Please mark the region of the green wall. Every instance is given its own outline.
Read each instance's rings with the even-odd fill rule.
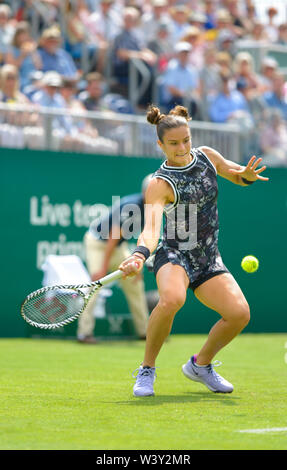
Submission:
[[[82,247],[81,243],[89,221],[87,217],[89,207],[94,204],[112,205],[112,196],[121,196],[140,191],[141,181],[145,175],[156,170],[161,160],[142,158],[116,157],[1,149],[1,183],[0,187],[1,213],[1,270],[0,275],[2,291],[0,336],[16,337],[42,333],[42,331],[29,328],[19,314],[21,302],[27,294],[41,286],[43,272],[37,267],[48,252],[58,254],[81,253]],[[269,182],[256,184],[247,188],[236,186],[227,181],[220,179],[219,183],[220,249],[225,263],[239,283],[251,306],[252,319],[246,330],[251,332],[287,332],[286,280],[287,200],[286,193],[287,169],[268,169]],[[219,316],[200,304],[190,290],[186,304],[175,318],[173,333],[206,333]],[[113,297],[107,302],[111,315],[123,315],[123,333],[133,334],[131,323],[125,316],[128,312],[125,300],[119,289],[115,289]],[[246,254],[253,254],[260,259],[260,270],[254,274],[247,274],[240,269],[240,260]],[[53,334],[62,336],[75,334],[76,325],[73,324]],[[153,274],[145,271],[146,289],[156,288]],[[97,320],[97,333],[110,334],[105,321]]]

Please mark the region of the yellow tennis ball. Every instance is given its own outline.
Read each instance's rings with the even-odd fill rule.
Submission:
[[[257,258],[251,255],[247,255],[249,256],[246,256],[242,259],[241,264],[242,269],[247,272],[250,273],[256,272],[259,266],[259,262]]]

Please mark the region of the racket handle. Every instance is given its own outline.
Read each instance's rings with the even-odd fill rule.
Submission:
[[[98,282],[100,282],[102,286],[106,285],[116,280],[120,279],[123,275],[123,271],[122,270],[118,270],[109,274],[95,282],[95,284]],[[135,262],[136,267],[139,268],[140,264],[137,262]]]
[[[95,284],[98,282],[100,282],[103,286],[108,284],[112,282],[121,278],[123,274],[123,271],[119,270],[118,270],[109,274],[95,282]]]

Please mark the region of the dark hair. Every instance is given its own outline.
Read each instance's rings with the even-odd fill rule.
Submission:
[[[167,130],[180,127],[184,125],[188,125],[188,121],[191,120],[187,108],[182,106],[178,105],[171,109],[168,114],[162,114],[159,108],[153,105],[150,105],[147,112],[147,121],[152,124],[157,126],[157,134],[160,141],[163,142],[163,138],[166,131]]]
[[[86,80],[88,84],[94,81],[102,81],[103,79],[103,77],[101,73],[97,72],[91,72],[86,75]]]

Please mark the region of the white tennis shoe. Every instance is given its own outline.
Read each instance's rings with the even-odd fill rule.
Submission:
[[[154,394],[153,386],[156,376],[155,372],[155,368],[145,367],[140,366],[140,367],[133,372],[133,378],[136,378],[136,382],[133,388],[133,392],[134,396],[153,396]],[[139,373],[135,376],[134,374],[135,372]]]
[[[216,361],[212,364],[207,365],[202,367],[196,365],[194,356],[192,356],[187,363],[182,366],[182,371],[185,376],[190,379],[196,382],[199,382],[207,386],[207,388],[213,392],[218,393],[231,393],[233,390],[233,385],[223,378],[218,373],[214,371],[214,367],[220,366],[222,362]]]

